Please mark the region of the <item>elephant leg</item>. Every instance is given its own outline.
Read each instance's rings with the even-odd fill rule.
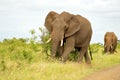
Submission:
[[[118,53],[117,52],[116,49],[116,45],[114,48],[114,52]]]
[[[86,53],[84,55],[85,60],[87,64],[91,64],[90,57],[89,59],[88,51],[86,51]]]
[[[87,49],[82,47],[79,53],[79,55],[78,62],[81,63],[83,62],[83,56],[87,57],[86,56],[85,54],[87,50]]]
[[[74,37],[70,36],[72,37],[68,37],[66,40],[66,43],[62,57],[62,62],[66,62],[67,58],[68,58],[68,54],[72,51],[74,50],[74,46],[75,40],[74,42]]]
[[[117,53],[116,48],[117,45],[114,45],[113,50],[113,51]]]
[[[112,48],[110,51],[110,54],[113,54],[114,52],[114,50]]]
[[[114,45],[111,49],[110,47],[110,54],[114,54]]]
[[[82,56],[80,61],[78,57],[78,62],[81,63],[83,63],[83,59],[85,56],[84,54],[83,58]],[[80,56],[80,55],[79,54],[79,56]]]

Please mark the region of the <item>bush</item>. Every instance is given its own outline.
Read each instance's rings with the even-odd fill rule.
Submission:
[[[90,47],[92,53],[95,54],[99,52],[100,51],[102,51],[103,54],[103,45],[100,43],[93,43],[95,44],[91,44]]]
[[[39,29],[39,30],[42,34],[40,37],[41,40],[42,52],[46,57],[47,58],[49,58],[51,54],[51,43],[46,43],[50,36],[49,32],[47,30],[40,28]]]
[[[33,58],[32,52],[29,50],[19,50],[14,53],[13,54],[12,56],[11,54],[11,59],[14,60],[22,60],[20,61],[24,60],[28,60],[26,61],[31,62]]]
[[[4,55],[0,56],[2,57],[0,60],[0,71],[4,71],[6,68],[4,57]]]
[[[71,61],[77,61],[79,56],[79,54],[78,50],[73,50],[75,51],[72,51],[69,55],[68,59]]]

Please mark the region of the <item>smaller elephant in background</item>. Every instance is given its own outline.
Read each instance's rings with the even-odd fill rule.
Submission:
[[[116,52],[117,40],[118,40],[117,37],[114,32],[106,32],[105,36],[104,37],[104,52],[107,53],[105,52],[110,52],[111,54],[115,52]]]

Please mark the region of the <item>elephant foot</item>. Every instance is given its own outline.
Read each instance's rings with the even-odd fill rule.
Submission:
[[[85,62],[88,64],[91,64],[91,60],[88,58],[86,60],[85,58]]]
[[[90,64],[91,64],[91,61],[88,61],[85,63]]]
[[[62,60],[62,63],[64,63],[66,62],[66,60],[62,58],[61,62]]]
[[[83,61],[78,61],[79,64],[83,64]]]
[[[85,66],[89,68],[92,68],[93,67],[92,64],[87,64],[86,62]]]
[[[56,55],[54,54],[53,54],[51,56],[54,60]]]
[[[61,59],[62,63],[66,63],[66,60],[68,60],[62,57]]]
[[[61,61],[61,64],[66,64],[66,62]]]

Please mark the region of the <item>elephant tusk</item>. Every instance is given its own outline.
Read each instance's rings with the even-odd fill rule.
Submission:
[[[111,49],[113,48],[112,44],[111,47],[110,45]]]
[[[45,42],[48,43],[51,41],[51,38],[50,38]]]
[[[63,46],[63,40],[62,38],[60,46]]]

